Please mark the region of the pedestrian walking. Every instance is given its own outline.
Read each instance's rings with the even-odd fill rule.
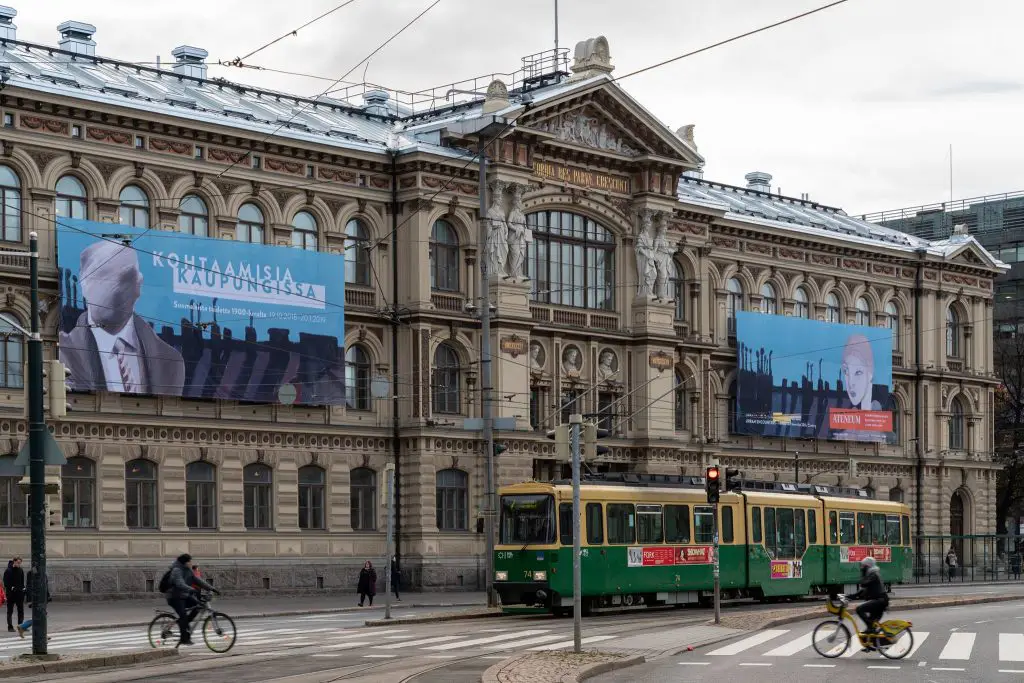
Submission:
[[[29,571],[26,578],[27,582],[26,588],[27,606],[31,608],[35,593],[37,581],[40,581],[39,574],[36,567],[32,567]],[[24,638],[25,633],[31,629],[33,620],[30,618],[25,620],[16,627],[19,637]],[[51,595],[48,586],[48,579],[44,574],[41,579],[43,595],[46,603],[51,602]],[[51,639],[48,636],[47,640]]]
[[[17,613],[17,623],[21,624],[25,620],[24,611],[25,583],[25,574],[22,568],[22,557],[15,556],[9,563],[3,575],[3,589],[6,596],[6,611],[8,632],[15,632],[15,627],[12,618],[15,609]]]
[[[366,561],[360,572],[357,589],[360,597],[359,606],[364,606],[364,599],[369,597],[369,606],[372,606],[376,589],[377,575],[371,561]]]
[[[401,572],[399,566],[398,561],[396,556],[392,556],[391,560],[390,575],[390,586],[397,602],[402,602],[399,594],[401,578]]]
[[[946,562],[948,574],[948,581],[952,582],[955,576],[958,560],[957,555],[953,547],[951,547],[946,556]]]
[[[1010,559],[1010,568],[1015,580],[1020,580],[1022,564],[1022,558],[1019,550],[1011,554]]]

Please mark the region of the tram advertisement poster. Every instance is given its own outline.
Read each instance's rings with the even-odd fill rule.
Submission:
[[[802,578],[802,560],[773,560],[771,563],[771,579],[798,579]]]
[[[682,547],[664,546],[657,547],[628,547],[627,561],[629,567],[662,566],[700,564],[708,564],[712,562],[713,555],[711,546],[686,546]]]
[[[682,565],[695,564],[709,564],[713,562],[713,546],[685,546],[677,548],[678,552],[676,556],[676,564]]]
[[[847,547],[840,547],[840,562],[857,563],[869,556],[873,557],[877,562],[891,562],[891,547],[885,546],[851,546]]]
[[[889,329],[826,322],[795,317],[748,312],[736,312],[738,368],[735,429],[737,433],[773,437],[806,438],[886,443],[895,443],[890,400],[892,381],[892,333]]]

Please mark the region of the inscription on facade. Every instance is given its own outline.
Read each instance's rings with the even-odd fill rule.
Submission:
[[[500,352],[511,355],[514,358],[521,354],[525,354],[527,349],[527,340],[516,335],[500,338]]]
[[[556,180],[588,188],[610,191],[626,194],[630,193],[630,180],[625,177],[596,172],[588,169],[544,161],[535,160],[533,166],[534,174],[539,177]]]

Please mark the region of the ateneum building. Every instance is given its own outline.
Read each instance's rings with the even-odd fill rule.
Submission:
[[[220,588],[246,590],[353,590],[358,567],[385,554],[384,469],[393,462],[397,475],[396,539],[406,585],[474,589],[483,586],[485,537],[479,530],[487,482],[483,442],[470,419],[481,416],[481,265],[489,274],[494,415],[516,427],[498,432],[497,483],[558,478],[566,471],[544,434],[572,412],[599,414],[610,451],[587,465],[596,472],[698,475],[713,461],[742,470],[747,478],[863,487],[882,499],[904,500],[914,512],[915,534],[984,533],[994,531],[996,469],[992,463],[992,280],[1006,268],[966,234],[932,242],[852,218],[839,209],[772,193],[767,174],[751,174],[743,187],[705,180],[691,125],[673,132],[611,79],[613,65],[603,37],[530,58],[500,82],[463,83],[453,100],[447,88],[410,94],[361,85],[315,101],[208,77],[205,50],[182,45],[164,69],[100,57],[92,25],[61,23],[57,45],[25,41],[7,8],[1,10],[0,185],[3,250],[27,249],[30,231],[41,244],[46,358],[82,350],[60,336],[61,309],[81,294],[57,276],[56,223],[66,217],[108,223],[114,237],[132,225],[156,236],[183,233],[215,239],[219,251],[231,240],[337,254],[344,263],[344,300],[325,303],[344,320],[344,400],[306,404],[284,391],[263,400],[239,400],[208,385],[181,395],[166,395],[162,384],[196,384],[197,365],[184,362],[184,376],[148,357],[140,390],[123,369],[121,390],[72,391],[70,413],[49,423],[68,464],[48,468],[60,491],[48,497],[48,565],[55,594],[151,591],[169,557],[189,551]],[[891,384],[883,410],[891,412],[892,443],[739,434],[735,428],[738,348],[736,321],[741,310],[872,327],[891,337]],[[22,336],[4,322],[0,405],[0,556],[29,555],[27,506],[16,456],[25,442]],[[168,358],[188,357],[184,332],[209,339],[220,323],[201,310],[153,316],[146,338],[160,336]],[[28,326],[28,258],[0,259],[3,315]],[[480,146],[486,157],[485,243],[480,240]]]

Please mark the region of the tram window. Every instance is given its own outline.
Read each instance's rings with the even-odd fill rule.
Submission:
[[[559,507],[559,537],[560,543],[564,546],[571,546],[574,544],[573,533],[572,503],[561,503]]]
[[[839,512],[840,524],[840,544],[845,545],[852,545],[856,543],[856,525],[854,512]]]
[[[690,531],[689,506],[683,505],[666,505],[664,510],[665,530],[665,542],[669,544],[686,544],[690,543]]]
[[[805,511],[801,509],[794,510],[794,559],[798,559],[802,557],[806,549],[807,545],[805,531]]]
[[[858,530],[857,541],[859,544],[866,545],[871,544],[871,515],[867,513],[857,513],[857,524]]]
[[[588,545],[602,545],[604,541],[603,527],[603,523],[600,503],[588,503],[586,506],[586,515],[587,541]]]
[[[838,543],[838,517],[836,511],[829,511],[829,525],[830,543],[834,545]]]
[[[713,543],[714,535],[714,511],[712,507],[708,506],[694,506],[694,520],[695,542],[703,544]]]
[[[872,543],[877,544],[886,544],[886,515],[882,514],[872,514]]]
[[[634,508],[632,504],[622,504],[610,503],[606,506],[607,514],[607,535],[609,544],[635,544],[635,519]]]
[[[752,510],[752,538],[753,542],[758,544],[762,542],[762,515],[760,507],[754,507]]]
[[[636,509],[637,515],[637,530],[638,542],[642,544],[663,544],[663,538],[662,505],[637,505]]]
[[[774,555],[776,559],[795,559],[796,546],[794,513],[793,509],[777,508],[775,512],[776,518],[776,537],[768,540],[774,544]]]
[[[807,510],[808,520],[808,544],[813,545],[817,545],[817,535],[816,510]]]
[[[776,509],[771,507],[765,507],[764,535],[764,540],[765,546],[770,558],[774,559],[776,551]]]
[[[885,517],[886,525],[886,544],[893,546],[897,546],[901,544],[901,534],[900,519],[898,515],[888,515]]]
[[[905,515],[902,518],[902,537],[903,545],[908,546],[911,544],[910,529],[910,523],[909,516]]]
[[[733,543],[734,539],[733,518],[733,508],[730,506],[726,506],[721,509],[722,543]]]

